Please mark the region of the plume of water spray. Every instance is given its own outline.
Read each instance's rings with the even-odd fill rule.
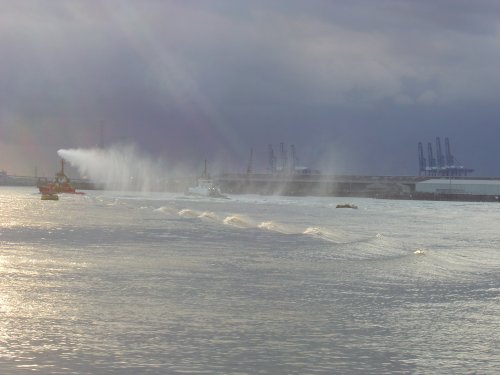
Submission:
[[[98,148],[86,149],[62,149],[58,151],[58,155],[65,160],[78,169],[80,175],[86,176],[95,183],[103,184],[106,189],[124,191],[129,190],[133,190],[145,192],[163,190],[168,180],[166,173],[166,169],[162,162],[155,162],[148,157],[141,155],[133,145],[118,145],[103,149]]]

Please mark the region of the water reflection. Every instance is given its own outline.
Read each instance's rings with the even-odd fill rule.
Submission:
[[[1,226],[0,246],[0,367],[4,373],[81,374],[110,373],[122,374],[209,373],[327,374],[336,373],[470,373],[481,369],[481,373],[493,374],[500,363],[492,349],[499,338],[496,327],[500,316],[497,241],[491,214],[483,222],[480,215],[449,224],[458,227],[478,225],[482,231],[452,236],[445,230],[439,229],[440,219],[411,223],[422,232],[442,235],[429,239],[408,230],[408,207],[393,201],[391,210],[381,210],[377,202],[363,201],[355,215],[335,216],[323,201],[311,199],[296,205],[289,198],[285,201],[253,197],[228,202],[188,201],[170,196],[153,200],[146,197],[123,198],[90,193],[87,197],[61,199],[56,205],[45,205],[25,189],[0,193],[12,203],[5,206],[1,217],[12,215],[19,224]],[[227,217],[245,217],[245,226],[223,224]],[[324,236],[304,234],[305,228],[322,228]],[[211,212],[211,219],[198,215],[178,215],[182,212]],[[428,208],[414,205],[417,218]],[[425,255],[415,256],[415,249],[425,249]],[[274,224],[260,229],[261,222]],[[272,230],[277,226],[293,230]]]

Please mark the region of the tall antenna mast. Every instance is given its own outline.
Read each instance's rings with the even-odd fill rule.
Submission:
[[[100,126],[100,135],[99,148],[103,149],[104,147],[104,122],[101,121]]]
[[[253,155],[253,148],[251,148],[250,151],[250,155],[249,162],[247,168],[247,174],[251,174],[252,173]]]
[[[298,165],[298,158],[296,154],[295,144],[290,146],[291,152],[291,164],[290,168],[292,173],[295,173],[297,165]]]
[[[284,144],[282,141],[280,144],[280,148],[281,166],[281,172],[285,172],[285,170],[287,163],[287,153],[285,149]]]
[[[276,169],[276,156],[275,156],[272,144],[269,144],[268,149],[269,147],[269,167],[270,173],[275,173]]]
[[[418,145],[419,166],[419,175],[422,175],[420,174],[425,173],[427,165],[425,157],[424,158],[423,146],[422,142],[419,142]]]

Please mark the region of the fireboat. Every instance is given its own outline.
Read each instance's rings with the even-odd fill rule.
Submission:
[[[44,180],[39,179],[37,185],[41,194],[44,195],[52,195],[60,193],[81,194],[85,194],[82,192],[77,192],[75,188],[73,187],[69,178],[65,175],[64,170],[64,161],[65,160],[61,159],[61,170],[55,174],[55,178],[53,182],[48,182]]]

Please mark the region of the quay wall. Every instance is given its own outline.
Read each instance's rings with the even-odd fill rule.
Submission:
[[[418,176],[374,176],[352,175],[294,174],[243,174],[225,173],[213,177],[214,183],[219,186],[222,192],[228,194],[249,194],[272,195],[307,196],[365,197],[373,198],[396,199],[433,200],[460,201],[472,201],[499,202],[499,194],[492,195],[485,193],[461,192],[455,189],[448,190],[437,189],[433,192],[424,191],[419,187],[435,181],[435,176],[431,182],[430,177]],[[172,179],[161,184],[153,191],[164,191],[180,193],[186,191],[188,187],[196,184],[196,177],[192,176]],[[32,176],[11,176],[4,173],[0,175],[0,185],[21,186],[32,186],[36,187],[40,179]],[[461,177],[451,182],[452,186],[465,183],[490,185],[500,183],[500,178],[465,178]],[[72,184],[79,190],[105,190],[104,184],[81,179],[71,179]],[[442,178],[441,185],[447,180],[445,185],[450,186],[450,178]]]
[[[415,183],[426,178],[409,176],[358,176],[336,175],[302,175],[258,174],[222,174],[214,179],[223,192],[231,194],[256,194],[269,195],[273,194],[286,195],[338,196],[387,197],[409,197],[415,190]]]

